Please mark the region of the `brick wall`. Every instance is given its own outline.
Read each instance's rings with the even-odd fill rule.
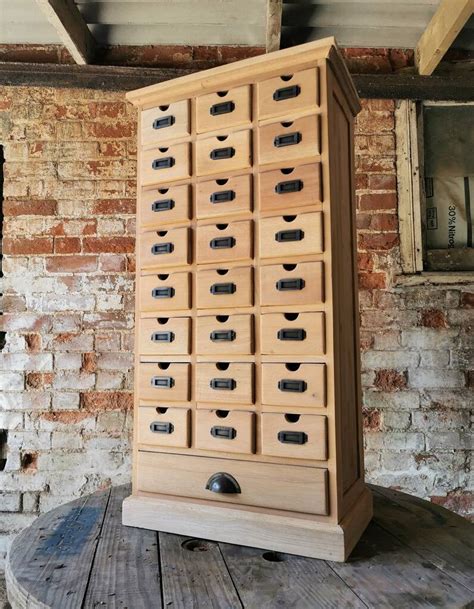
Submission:
[[[0,478],[0,554],[4,552],[12,535],[34,519],[35,515],[80,494],[129,480],[132,391],[132,366],[135,176],[135,111],[124,103],[122,94],[80,90],[0,88],[0,142],[5,145],[4,226],[4,273],[3,324],[8,336],[0,369],[0,429],[8,429],[8,460]],[[427,497],[465,515],[472,507],[472,495],[468,486],[468,451],[469,407],[472,403],[472,353],[473,285],[395,287],[399,266],[393,101],[366,101],[357,123],[356,141],[362,350],[367,474],[370,481]]]

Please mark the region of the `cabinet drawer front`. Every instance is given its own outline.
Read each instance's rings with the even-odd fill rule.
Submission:
[[[141,197],[141,214],[140,227],[146,227],[161,226],[166,224],[187,221],[190,217],[190,185],[179,185],[150,190],[143,190]]]
[[[243,404],[254,404],[254,363],[199,363],[196,365],[197,375],[197,401],[200,402]]]
[[[253,269],[250,267],[239,267],[239,268],[212,270],[198,270],[197,275],[197,308],[217,308],[253,306]]]
[[[196,183],[196,214],[198,219],[251,211],[253,209],[252,200],[252,186],[251,175],[245,175]]]
[[[196,448],[204,450],[220,451],[231,453],[241,453],[250,454],[254,452],[254,421],[255,417],[254,413],[234,410],[230,411],[216,410],[200,410],[198,409],[196,413],[196,433],[195,438]]]
[[[171,363],[167,362],[147,363],[139,363],[139,398],[145,400],[168,401],[188,401],[190,396],[190,364],[186,363]]]
[[[258,107],[259,119],[276,116],[318,104],[318,89],[317,68],[314,68],[290,74],[278,76],[261,82],[257,84]]]
[[[312,115],[291,121],[291,120],[274,123],[261,127],[258,132],[259,142],[259,163],[262,164],[280,162],[290,162],[297,159],[306,158],[319,154],[319,142],[318,115]]]
[[[328,497],[327,470],[322,468],[280,465],[245,461],[139,451],[137,457],[137,489],[141,491],[216,501],[234,504],[253,506],[304,513],[326,515],[328,511]],[[230,475],[238,485],[239,493],[219,493],[215,475],[221,472]]]
[[[318,261],[295,264],[260,266],[261,301],[263,305],[291,305],[320,303],[324,301],[323,278],[323,263]]]
[[[191,146],[188,142],[169,146],[162,146],[148,150],[142,152],[141,171],[140,177],[142,185],[148,185],[188,178],[190,177],[191,157]]]
[[[252,258],[253,252],[253,242],[252,221],[245,221],[207,225],[199,225],[197,228],[197,263],[214,263],[238,260],[248,260]]]
[[[190,134],[190,127],[189,100],[183,100],[167,105],[162,105],[142,111],[141,114],[141,145],[158,144],[171,138],[175,138],[184,137]]]
[[[190,231],[187,227],[164,231],[151,231],[141,234],[139,238],[140,243],[141,265],[141,269],[159,269],[171,266],[186,265],[189,261],[189,255],[190,249],[189,245]]]
[[[232,170],[249,168],[251,164],[251,132],[246,130],[208,138],[197,139],[196,144],[196,171],[197,175],[205,175],[230,171]]]
[[[262,218],[260,222],[260,258],[287,257],[323,253],[322,211],[304,214]]]
[[[321,167],[319,162],[295,167],[289,167],[263,172],[259,176],[259,202],[261,211],[276,210],[285,211],[292,207],[317,204],[322,201],[321,186]]]
[[[197,132],[199,133],[233,127],[245,124],[251,122],[251,107],[250,86],[246,85],[228,90],[204,95],[197,97],[196,103],[197,107]]]
[[[233,355],[252,354],[254,351],[253,342],[253,315],[221,315],[217,316],[199,316],[196,320],[197,354],[229,354]]]
[[[322,460],[327,460],[327,441],[326,420],[325,416],[298,414],[263,413],[262,417],[261,436],[262,454],[272,456],[307,459]]]
[[[144,275],[140,279],[139,308],[140,312],[154,312],[159,313],[165,311],[170,311],[187,309],[191,307],[191,289],[190,274],[185,272],[180,273]]]
[[[325,364],[298,364],[262,363],[262,404],[288,406],[292,408],[305,407],[326,407],[326,387]]]
[[[190,353],[191,339],[191,318],[187,317],[160,317],[143,319],[139,320],[139,353],[145,355],[186,355]]]
[[[261,315],[261,350],[263,354],[314,355],[321,355],[325,353],[325,328],[323,312],[310,312],[306,313],[272,313]]]
[[[190,410],[185,408],[144,406],[140,406],[138,412],[138,443],[156,446],[177,447],[186,448],[190,446]]]

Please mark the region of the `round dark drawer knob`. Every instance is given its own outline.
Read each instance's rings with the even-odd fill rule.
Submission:
[[[227,473],[221,472],[212,475],[209,479],[206,485],[206,489],[211,491],[215,493],[226,494],[240,494],[241,492],[240,486],[234,477]]]

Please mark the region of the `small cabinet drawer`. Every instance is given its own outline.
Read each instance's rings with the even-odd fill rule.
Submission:
[[[147,145],[158,144],[169,139],[184,137],[190,135],[190,123],[189,100],[182,100],[171,104],[162,105],[142,111],[141,114],[141,144],[145,146]]]
[[[247,130],[206,138],[201,138],[196,141],[196,172],[198,176],[249,168],[251,164],[251,132]]]
[[[215,308],[238,307],[253,306],[253,267],[238,267],[230,269],[221,269],[197,270],[197,308]]]
[[[254,363],[224,362],[218,362],[216,363],[199,363],[196,365],[197,369],[197,401],[200,402],[243,404],[254,404]]]
[[[258,463],[258,468],[253,461],[197,456],[169,454],[156,452],[139,451],[137,457],[137,490],[146,492],[208,500],[245,506],[257,506],[265,508],[310,514],[320,514],[324,515],[328,513],[328,484],[327,469],[315,467],[299,467],[269,463]],[[230,476],[235,485],[235,493],[219,492],[219,482],[223,475]]]
[[[215,316],[200,316],[196,318],[197,353],[200,354],[220,355],[224,354],[239,355],[246,355],[254,353],[253,328],[253,315],[219,315]]]
[[[190,353],[191,339],[191,319],[188,317],[159,317],[157,318],[151,318],[141,319],[139,323],[139,353],[142,355],[186,355]]]
[[[251,122],[251,107],[250,86],[246,85],[225,91],[221,91],[197,97],[196,103],[197,109],[197,117],[196,121],[198,133],[234,127]]]
[[[317,67],[292,74],[284,74],[258,83],[257,87],[258,107],[259,119],[275,116],[298,110],[318,104],[318,88]]]
[[[170,311],[187,309],[191,307],[191,290],[190,273],[183,272],[180,273],[144,275],[140,277],[139,308],[140,312],[154,312],[159,313],[165,311]]]
[[[235,410],[200,410],[198,409],[196,413],[196,423],[195,444],[197,449],[235,453],[243,453],[250,454],[254,452],[254,424],[255,414],[251,412],[247,412]]]
[[[142,185],[148,185],[189,178],[191,169],[191,147],[190,143],[182,143],[168,146],[162,146],[148,150],[142,152],[140,179]]]
[[[326,389],[325,364],[273,363],[262,363],[262,403],[269,405],[291,406],[292,408],[305,407],[326,407]]]
[[[253,252],[253,244],[252,221],[245,221],[207,225],[198,225],[197,230],[197,264],[240,260],[248,260],[252,258]]]
[[[317,204],[322,201],[321,184],[321,167],[319,162],[295,167],[289,167],[263,172],[259,176],[259,203],[261,211],[278,210],[286,210],[293,207]]]
[[[171,223],[187,221],[190,217],[190,185],[180,185],[142,191],[141,199],[140,220],[140,227],[146,227],[161,226]]]
[[[320,303],[324,302],[323,263],[318,261],[302,263],[264,266],[260,267],[260,277],[261,305],[296,305]]]
[[[323,236],[322,211],[304,214],[262,218],[260,222],[260,258],[266,258],[316,254],[323,252]]]
[[[139,365],[139,398],[144,400],[169,401],[188,401],[190,397],[190,363],[156,362],[141,362]]]
[[[152,231],[141,234],[139,238],[141,261],[140,259],[141,269],[156,268],[163,268],[169,266],[173,266],[186,265],[189,261],[189,255],[190,249],[189,245],[190,231],[188,228],[180,228],[167,231]]]
[[[185,408],[144,406],[140,406],[138,412],[138,443],[158,446],[188,448],[190,445],[190,410]]]
[[[272,456],[317,460],[327,460],[327,433],[326,426],[327,420],[325,416],[298,414],[262,413],[261,438],[262,454]]]
[[[306,158],[319,154],[319,134],[318,123],[319,119],[318,115],[312,115],[294,120],[279,122],[260,127],[259,132],[259,163],[263,164],[281,162],[290,162],[297,159]]]
[[[325,353],[325,328],[323,312],[310,312],[306,313],[269,313],[261,316],[261,350],[262,354],[315,355],[321,355]]]
[[[252,199],[252,184],[251,175],[245,175],[196,183],[196,213],[198,219],[251,211],[253,210]]]

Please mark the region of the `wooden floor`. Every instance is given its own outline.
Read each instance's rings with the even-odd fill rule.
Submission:
[[[7,569],[7,587],[12,608],[99,609],[292,609],[394,608],[401,609],[435,608],[452,609],[474,607],[473,526],[460,517],[428,502],[395,491],[374,487],[375,517],[347,563],[334,563],[131,528],[121,526],[121,502],[131,489],[123,486],[94,494],[61,507],[41,517],[14,541]]]

